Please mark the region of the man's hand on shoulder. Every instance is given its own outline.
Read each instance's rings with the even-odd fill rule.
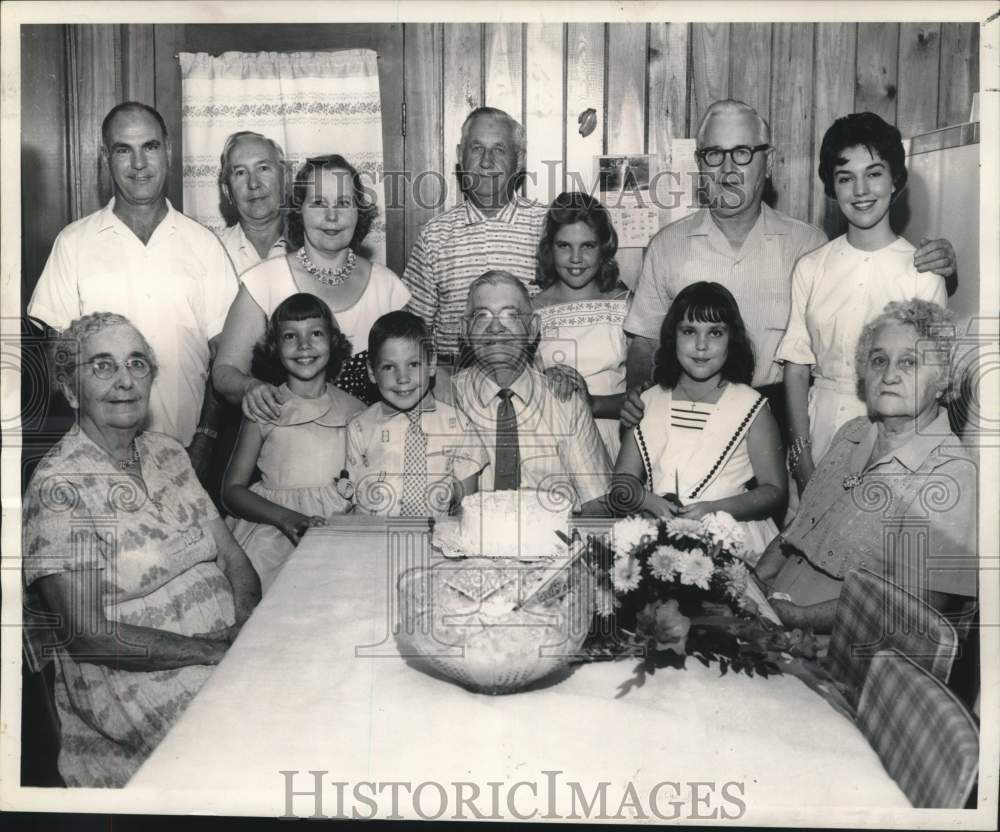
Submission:
[[[626,397],[621,410],[620,420],[623,427],[630,429],[640,422],[644,413],[644,404],[641,397],[641,390],[635,386],[627,392]]]
[[[913,262],[917,271],[922,273],[930,271],[946,278],[956,275],[957,267],[957,261],[954,249],[949,240],[943,238],[931,240],[922,236],[919,247],[914,253]]]

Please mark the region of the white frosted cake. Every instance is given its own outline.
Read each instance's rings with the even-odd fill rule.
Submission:
[[[459,535],[462,549],[469,554],[495,558],[549,555],[556,552],[561,544],[556,532],[567,534],[571,506],[557,494],[523,489],[518,491],[481,492],[465,497],[462,502]]]

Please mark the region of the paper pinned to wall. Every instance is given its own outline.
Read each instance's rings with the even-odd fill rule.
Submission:
[[[617,204],[613,203],[607,206],[613,224],[617,232],[619,248],[641,248],[647,246],[651,238],[658,230],[660,226],[658,209],[647,202],[641,203],[626,198],[621,200]]]
[[[694,139],[673,138],[666,152],[661,154],[620,154],[595,157],[595,166],[600,189],[600,199],[608,209],[619,237],[619,248],[641,248],[647,246],[651,237],[662,227],[699,209],[698,190],[699,176]]]

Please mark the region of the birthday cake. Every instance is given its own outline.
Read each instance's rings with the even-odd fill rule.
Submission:
[[[556,552],[564,545],[557,533],[567,534],[571,508],[567,501],[558,494],[527,489],[475,493],[462,500],[458,537],[458,542],[463,551],[471,555],[493,558],[545,556]]]

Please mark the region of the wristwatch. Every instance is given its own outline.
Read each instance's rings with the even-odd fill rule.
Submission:
[[[197,436],[198,434],[203,435],[212,440],[216,440],[218,437],[218,431],[207,427],[201,426],[197,426],[195,433]]]

